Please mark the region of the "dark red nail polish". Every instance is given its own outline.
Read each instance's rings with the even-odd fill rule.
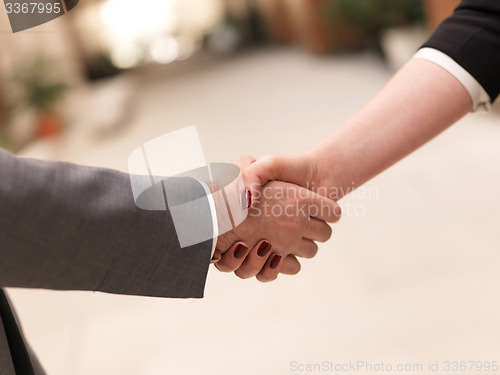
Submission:
[[[247,206],[246,208],[250,208],[252,203],[252,195],[251,190],[247,189],[245,189],[245,198]]]
[[[234,256],[235,258],[239,258],[243,257],[243,256],[247,251],[248,249],[249,248],[242,244],[238,244],[234,252]]]
[[[271,245],[269,242],[265,241],[259,246],[257,253],[258,256],[263,257],[270,251],[272,246]]]
[[[280,262],[282,257],[280,255],[276,254],[274,254],[273,259],[272,259],[270,264],[270,268],[275,269],[277,268]]]

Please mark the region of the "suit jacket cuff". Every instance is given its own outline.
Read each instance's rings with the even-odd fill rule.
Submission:
[[[424,59],[432,62],[440,66],[454,76],[467,90],[473,102],[473,111],[478,112],[482,111],[487,112],[491,109],[491,101],[490,97],[480,83],[466,70],[445,53],[433,48],[421,48],[414,56],[414,58]]]

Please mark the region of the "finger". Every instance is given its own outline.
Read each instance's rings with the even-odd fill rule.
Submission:
[[[243,178],[245,182],[245,186],[251,191],[255,202],[260,196],[260,189],[268,182],[272,180],[278,180],[298,184],[296,185],[307,187],[313,173],[311,170],[311,164],[309,159],[303,156],[278,156],[273,155],[263,157],[246,168],[243,174]]]
[[[257,243],[256,245],[248,255],[241,266],[234,273],[239,277],[244,279],[253,277],[259,273],[263,267],[265,263],[271,254],[272,245],[268,241],[262,240]]]
[[[262,282],[268,282],[276,280],[280,271],[282,263],[282,256],[275,253],[269,257],[264,266],[261,270],[256,276],[257,279]]]
[[[312,258],[317,254],[318,250],[318,246],[314,241],[307,239],[303,239],[298,242],[296,249],[293,249],[293,255],[299,257],[308,259]]]
[[[332,229],[325,221],[314,218],[309,218],[307,223],[307,227],[304,233],[304,238],[307,239],[320,242],[325,242],[330,239],[332,234]]]
[[[334,223],[340,219],[341,215],[341,209],[337,202],[332,199],[330,199],[319,194],[304,188],[301,188],[300,193],[299,191],[300,197],[304,197],[304,201],[308,206],[308,212],[309,216],[317,218],[327,222]]]
[[[245,243],[241,242],[237,242],[231,246],[229,250],[224,253],[219,261],[214,265],[222,272],[232,272],[238,269],[241,265],[245,259],[249,252],[249,247]]]
[[[285,257],[282,261],[282,263],[280,273],[288,275],[295,275],[300,272],[301,268],[300,262],[299,262],[295,256],[290,254]]]
[[[222,253],[217,249],[215,249],[214,253],[211,260],[211,263],[216,263],[220,261],[222,257]]]
[[[242,155],[232,160],[232,163],[238,165],[243,175],[243,171],[250,165],[256,161],[253,157],[246,155]],[[245,189],[241,198],[241,202],[242,204],[246,204],[243,208],[247,208],[251,207],[252,201],[252,193],[250,189]]]
[[[242,171],[248,167],[253,163],[256,161],[255,158],[252,157],[247,155],[241,155],[232,160],[231,163],[234,164],[238,165]]]

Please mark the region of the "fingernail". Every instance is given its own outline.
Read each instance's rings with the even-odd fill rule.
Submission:
[[[211,260],[211,263],[216,263],[221,260],[221,254],[217,252],[215,252]]]
[[[270,264],[270,268],[275,269],[277,268],[280,262],[282,257],[280,255],[276,254],[275,253],[273,259],[272,259]]]
[[[245,189],[245,199],[247,207],[245,208],[250,208],[252,203],[252,195],[251,190],[247,189]]]
[[[248,249],[248,247],[242,244],[238,244],[234,252],[234,257],[236,258],[240,258],[245,254]]]
[[[259,246],[257,253],[258,256],[263,257],[270,251],[272,246],[271,245],[269,242],[265,241]]]

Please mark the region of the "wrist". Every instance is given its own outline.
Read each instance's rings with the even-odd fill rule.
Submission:
[[[344,196],[344,187],[352,187],[352,181],[347,181],[350,177],[344,161],[342,161],[342,156],[341,147],[333,147],[330,145],[319,144],[306,151],[303,155],[310,167],[310,179],[318,193],[337,201]]]
[[[304,186],[322,195],[326,195],[324,189],[332,186],[326,179],[331,171],[328,171],[325,165],[325,157],[324,153],[319,147],[315,147],[301,154],[301,158],[305,161],[309,172],[308,180],[307,182],[308,186]]]
[[[313,148],[301,154],[300,157],[306,164],[309,172],[308,175],[308,183],[318,185],[320,182],[320,178],[321,174],[320,169],[320,164],[321,158],[317,148]]]

